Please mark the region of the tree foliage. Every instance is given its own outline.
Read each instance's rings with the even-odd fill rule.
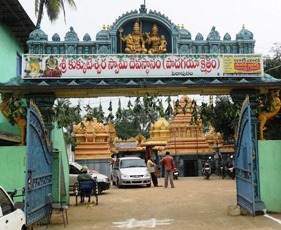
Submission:
[[[26,101],[23,99],[17,98],[10,94],[3,94],[1,95],[3,103],[5,103],[6,111],[8,115],[9,122],[11,125],[15,125],[16,123],[16,119],[20,117],[22,118],[26,117],[27,113],[27,108]]]
[[[206,103],[202,103],[202,104],[199,109],[202,121],[205,127],[213,127],[216,131],[221,133],[225,141],[232,141],[234,138],[234,121],[236,117],[238,119],[240,107],[235,104],[231,101],[230,96],[218,96],[214,107],[212,106],[214,105],[207,105]]]
[[[271,49],[270,52],[272,55],[272,57],[268,56],[265,57],[264,64],[264,72],[278,79],[281,79],[281,43],[274,43],[274,45]],[[281,140],[280,126],[275,124],[281,124],[281,118],[280,111],[276,116],[271,119],[268,120],[265,125],[264,135],[265,139],[277,140]],[[269,106],[270,106],[266,101],[266,95],[261,95],[259,99],[263,101],[264,106],[266,106],[265,110],[269,111]]]
[[[268,56],[265,56],[264,63],[264,72],[276,78],[281,79],[281,43],[276,43],[275,42],[274,47],[271,48],[270,53],[274,54],[273,55],[271,58],[268,54]]]
[[[39,27],[40,27],[43,16],[44,8],[45,6],[46,11],[50,21],[53,22],[57,20],[61,11],[62,11],[64,15],[64,19],[66,20],[65,6],[65,0],[35,0],[35,14],[37,17],[37,21],[36,26]],[[76,5],[74,0],[66,0],[66,1],[69,5],[70,6],[76,9]]]

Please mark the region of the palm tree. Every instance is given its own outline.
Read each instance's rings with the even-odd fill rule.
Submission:
[[[36,27],[40,27],[43,16],[43,10],[45,6],[47,13],[47,14],[51,22],[53,22],[58,19],[58,17],[61,11],[62,10],[64,14],[64,20],[65,18],[65,6],[64,4],[65,0],[35,0],[35,13],[37,17],[37,20]],[[67,0],[68,4],[76,9],[76,5],[74,1],[75,0]]]

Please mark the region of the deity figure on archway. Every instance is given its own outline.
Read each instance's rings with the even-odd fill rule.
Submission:
[[[62,73],[60,69],[59,68],[58,60],[52,55],[50,55],[50,57],[46,60],[45,65],[45,69],[43,73],[43,76],[46,77],[61,77]]]
[[[159,53],[157,54],[166,53],[167,49],[166,48],[167,43],[164,35],[161,35],[161,37],[158,33],[158,27],[155,23],[152,28],[152,31],[150,35],[150,32],[146,32],[146,41],[145,39],[146,44],[151,45],[151,46],[148,51],[149,54],[152,54]]]
[[[123,30],[122,27],[119,31],[120,33],[120,37],[121,41],[125,42],[126,44],[125,52],[129,54],[143,54],[147,53],[147,49],[145,47],[145,42],[142,35],[141,28],[138,21],[137,20],[134,24],[133,30],[131,34],[126,35],[122,35]]]

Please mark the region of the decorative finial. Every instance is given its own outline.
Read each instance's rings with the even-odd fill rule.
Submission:
[[[103,25],[102,29],[103,28],[104,31],[106,29],[106,25]]]
[[[242,28],[245,29],[245,25],[243,23]]]

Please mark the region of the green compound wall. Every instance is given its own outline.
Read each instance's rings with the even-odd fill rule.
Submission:
[[[267,140],[265,141],[258,141],[259,157],[260,183],[261,198],[265,205],[267,211],[281,213],[281,140]]]

